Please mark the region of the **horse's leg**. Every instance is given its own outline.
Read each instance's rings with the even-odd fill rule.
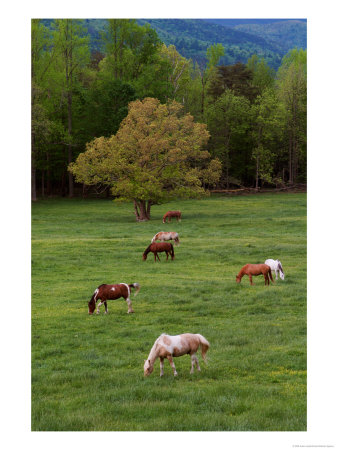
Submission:
[[[195,353],[193,354],[191,354],[191,361],[192,365],[190,373],[193,373],[194,371],[194,365],[196,365],[198,371],[200,371],[201,370],[199,364],[198,359]]]
[[[108,312],[107,303],[108,302],[104,301],[105,310],[105,314],[109,313]]]
[[[278,277],[278,272],[276,268],[275,273],[275,277],[277,278],[275,278],[277,281]]]
[[[128,309],[127,313],[129,314],[130,313],[134,313],[134,311],[132,307],[132,303],[129,297],[125,298],[125,299],[128,305]]]
[[[250,285],[253,285],[252,279],[252,275],[250,273],[249,275]]]
[[[104,302],[103,301],[99,301],[101,302],[97,305],[97,309],[96,314],[99,314],[100,313],[99,309],[102,304],[104,304]]]
[[[265,284],[265,285],[269,284],[267,285],[271,284],[269,282],[269,278],[268,274],[264,274]]]
[[[169,254],[166,250],[166,260],[168,260],[168,256]]]
[[[167,358],[168,359],[171,366],[174,372],[174,376],[177,376],[177,372],[175,366],[175,364],[174,364],[172,356],[168,355]]]
[[[164,358],[161,358],[160,356],[160,376],[162,377],[164,374]]]

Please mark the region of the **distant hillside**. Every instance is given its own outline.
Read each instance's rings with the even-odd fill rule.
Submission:
[[[268,42],[279,46],[285,53],[292,48],[296,47],[306,49],[307,47],[307,25],[305,22],[297,20],[290,20],[286,21],[262,24],[244,24],[235,26],[235,29],[262,37]]]
[[[182,56],[191,59],[203,67],[206,63],[206,50],[210,45],[220,43],[225,47],[225,57],[219,62],[226,65],[238,62],[246,63],[248,59],[254,54],[264,57],[267,63],[273,68],[277,70],[284,55],[292,48],[297,47],[306,48],[306,31],[307,27],[306,20],[248,19],[136,19],[139,24],[149,23],[151,27],[155,29],[160,39],[167,45],[174,45]],[[103,51],[100,33],[104,29],[107,19],[85,19],[84,21],[91,38],[91,49]],[[51,26],[52,19],[43,20],[46,26]]]
[[[140,23],[148,22],[156,31],[166,45],[173,44],[182,55],[192,59],[203,65],[206,63],[206,50],[211,44],[220,43],[225,47],[226,55],[221,64],[233,64],[239,61],[245,63],[254,53],[265,58],[269,65],[275,69],[279,67],[282,57],[292,48],[296,46],[306,48],[306,22],[299,20],[290,20],[274,21],[274,19],[259,19],[158,19],[137,20]],[[229,20],[232,26],[224,26]],[[247,23],[240,22],[245,20]]]

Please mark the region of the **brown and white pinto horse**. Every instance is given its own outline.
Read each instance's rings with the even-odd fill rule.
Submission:
[[[236,282],[240,284],[242,277],[245,275],[249,275],[250,285],[253,285],[252,278],[252,276],[257,276],[263,274],[265,281],[265,285],[268,284],[269,286],[269,276],[271,280],[274,283],[271,272],[271,268],[266,264],[246,264],[246,265],[242,267],[240,271],[236,277]]]
[[[176,217],[177,219],[177,221],[181,221],[181,212],[179,211],[168,211],[163,217],[163,223],[165,223],[167,218],[168,218],[168,222],[171,222],[171,218]]]
[[[155,242],[156,240],[163,241],[174,240],[175,244],[175,245],[179,245],[179,237],[177,232],[163,232],[163,231],[158,233],[152,238],[151,243]]]
[[[200,346],[203,359],[206,362],[205,356],[210,346],[209,342],[200,334],[192,334],[188,333],[175,336],[171,336],[163,334],[157,338],[150,352],[147,360],[145,360],[144,367],[144,375],[149,376],[153,371],[154,367],[154,363],[157,358],[160,358],[160,376],[162,377],[164,373],[164,358],[167,358],[174,372],[174,376],[177,376],[177,372],[173,361],[173,357],[178,357],[186,354],[190,354],[191,360],[191,369],[190,373],[194,373],[194,364],[199,372],[201,370],[196,355],[198,349]]]
[[[130,298],[130,289],[135,288],[136,290],[134,295],[135,297],[140,289],[140,285],[137,283],[129,284],[121,283],[119,284],[111,284],[113,285],[104,284],[100,285],[95,291],[91,299],[88,303],[88,311],[91,316],[95,310],[96,304],[98,300],[101,300],[97,307],[97,314],[99,314],[99,308],[103,303],[105,307],[105,314],[108,314],[107,300],[114,300],[123,297],[126,301],[128,305],[128,313],[134,313],[134,312]]]
[[[163,242],[157,243],[155,242],[150,244],[144,252],[143,255],[143,260],[146,260],[147,258],[148,253],[150,252],[154,253],[154,258],[156,263],[156,257],[160,262],[160,259],[158,255],[158,253],[163,252],[165,252],[168,260],[168,255],[170,255],[172,260],[174,259],[174,249],[172,244],[171,243]]]

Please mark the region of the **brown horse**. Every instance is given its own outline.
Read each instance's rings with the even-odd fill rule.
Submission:
[[[126,301],[128,305],[128,313],[133,313],[132,304],[130,298],[130,289],[132,288],[136,289],[134,296],[136,296],[141,286],[137,283],[129,284],[121,283],[112,285],[104,284],[100,285],[95,291],[91,299],[88,304],[88,312],[91,316],[95,310],[96,304],[98,300],[101,300],[97,307],[97,314],[99,314],[99,308],[103,303],[105,307],[105,314],[108,314],[107,300],[114,300],[123,297]]]
[[[249,275],[250,285],[253,285],[252,278],[252,276],[257,276],[263,274],[265,281],[265,285],[268,284],[269,286],[269,276],[271,280],[274,283],[271,272],[271,268],[268,265],[264,264],[246,264],[246,265],[242,267],[240,271],[236,277],[236,282],[240,284],[242,277],[245,275]]]
[[[181,212],[179,211],[168,211],[163,217],[163,223],[165,223],[167,218],[168,218],[168,222],[171,222],[171,218],[176,217],[177,219],[177,221],[181,221]]]
[[[159,252],[165,252],[168,260],[168,255],[170,254],[172,261],[174,258],[174,249],[172,243],[162,242],[159,243],[155,242],[150,244],[144,252],[143,255],[143,260],[146,260],[147,258],[148,253],[150,252],[154,253],[154,258],[156,263],[156,257],[160,262],[160,259],[158,255]]]

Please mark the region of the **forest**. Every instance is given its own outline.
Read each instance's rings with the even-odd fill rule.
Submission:
[[[141,23],[131,19],[112,19],[101,21],[101,29],[96,31],[96,38],[90,30],[90,21],[71,19],[40,20],[32,19],[31,65],[32,88],[31,103],[31,156],[32,201],[49,196],[78,196],[99,195],[116,196],[123,195],[109,181],[80,182],[73,169],[75,161],[100,138],[109,139],[119,135],[127,138],[126,120],[132,105],[151,105],[154,111],[165,105],[190,123],[191,129],[204,130],[200,146],[213,159],[209,167],[202,170],[200,162],[196,162],[195,178],[200,176],[200,184],[207,189],[223,189],[275,187],[284,188],[306,183],[306,124],[307,92],[306,49],[294,48],[285,54],[276,71],[260,53],[246,51],[246,62],[235,61],[231,64],[224,64],[227,50],[222,43],[211,44],[208,48],[198,50],[205,53],[205,64],[183,56],[173,44],[165,44],[148,22]],[[212,177],[213,167],[219,176]]]

